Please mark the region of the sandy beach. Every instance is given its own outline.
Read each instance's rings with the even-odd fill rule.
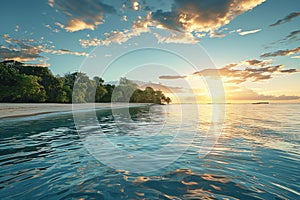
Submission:
[[[150,104],[140,103],[129,103],[131,104],[123,103],[98,103],[92,104],[88,103],[84,104],[66,104],[44,103],[0,103],[0,119],[3,118],[8,118],[19,117],[30,116],[34,115],[51,113],[58,112],[66,112],[74,110],[89,110],[94,104],[96,109],[115,108],[129,107],[141,106],[145,106]]]

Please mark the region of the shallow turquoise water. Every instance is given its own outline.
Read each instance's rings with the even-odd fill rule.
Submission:
[[[124,163],[117,169],[96,159],[86,148],[86,134],[77,134],[72,113],[52,114],[21,118],[0,120],[0,199],[153,199],[285,199],[300,199],[300,193],[300,105],[294,104],[281,104],[259,105],[244,104],[234,105],[226,105],[226,118],[223,127],[223,132],[213,150],[205,158],[199,158],[199,149],[203,148],[203,134],[209,129],[211,118],[210,105],[201,105],[199,111],[199,120],[192,115],[185,119],[183,125],[178,121],[180,117],[178,105],[164,106],[157,106],[150,108],[130,108],[132,121],[128,122],[116,121],[117,115],[113,116],[110,110],[97,111],[99,127],[90,126],[87,118],[85,133],[105,135],[114,146],[121,150],[132,153],[131,159],[143,152],[153,152],[173,142],[174,130],[183,135],[190,136],[189,132],[196,127],[198,131],[192,144],[187,145],[186,151],[168,165],[153,171],[141,173],[136,173],[125,168]],[[116,160],[121,159],[120,155],[106,153],[100,156],[106,156]],[[193,105],[182,105],[181,109],[187,111],[195,109]],[[178,152],[169,151],[170,156]],[[100,126],[101,132],[97,132]]]

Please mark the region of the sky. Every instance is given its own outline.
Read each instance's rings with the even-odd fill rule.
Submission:
[[[55,74],[63,75],[70,72],[79,71],[85,72],[90,76],[101,76],[108,82],[115,81],[124,76],[140,82],[143,87],[151,86],[162,91],[172,97],[173,102],[191,103],[196,102],[211,102],[213,98],[224,95],[226,102],[232,103],[265,101],[291,103],[300,102],[300,5],[299,0],[166,0],[75,0],[1,0],[0,27],[0,60],[16,60],[29,65],[47,67]]]

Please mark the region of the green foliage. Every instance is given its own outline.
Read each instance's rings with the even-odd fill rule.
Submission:
[[[120,80],[120,84],[116,87],[114,92],[112,98],[113,101],[138,103],[146,103],[163,104],[163,103],[166,98],[162,92],[158,90],[159,91],[155,91],[152,87],[146,87],[145,90],[138,89],[138,85],[129,80],[125,78],[121,78]]]
[[[43,86],[39,84],[40,78],[35,76],[30,75],[20,74],[18,71],[18,69],[10,68],[0,65],[0,101],[3,102],[44,102],[46,99],[46,93]]]
[[[62,77],[58,76],[55,77],[48,68],[27,66],[23,66],[22,63],[15,62],[15,65],[4,65],[7,63],[3,61],[0,65],[0,102],[47,102],[64,103],[105,102],[124,102],[147,103],[156,103],[154,104],[170,103],[171,99],[169,97],[165,97],[161,91],[156,91],[152,88],[148,87],[143,90],[139,89],[137,84],[125,78],[121,78],[118,87],[110,84],[104,84],[104,80],[99,77],[95,77],[91,80],[86,74],[79,72],[69,73]]]

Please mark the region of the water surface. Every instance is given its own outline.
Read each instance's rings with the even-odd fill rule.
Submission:
[[[88,126],[87,122],[86,131],[96,133],[95,128],[101,128],[101,132],[119,149],[129,152],[148,152],[155,151],[172,142],[174,129],[188,137],[190,129],[194,129],[196,125],[199,132],[183,154],[169,165],[154,171],[142,173],[137,173],[120,168],[117,169],[99,162],[84,146],[85,136],[77,134],[72,113],[54,114],[20,118],[0,120],[0,199],[227,199],[300,199],[300,170],[299,166],[300,156],[300,105],[294,104],[274,104],[264,105],[234,104],[226,106],[226,118],[223,128],[223,132],[213,150],[205,158],[199,158],[199,151],[202,147],[203,134],[208,130],[211,124],[211,105],[201,105],[199,111],[199,119],[192,116],[184,120],[184,125],[178,122],[181,108],[186,111],[194,109],[194,105],[178,105],[130,108],[132,121],[123,124],[117,121],[111,110],[101,110],[97,111],[99,127]],[[119,156],[114,154],[106,156]]]

